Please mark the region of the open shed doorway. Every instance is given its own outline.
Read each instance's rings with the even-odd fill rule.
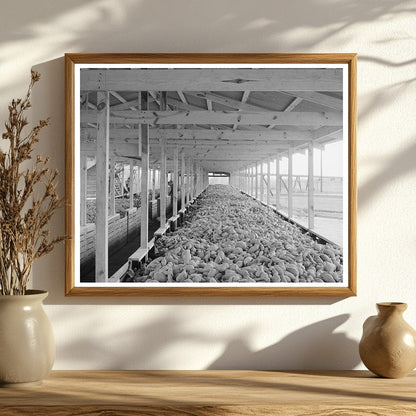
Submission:
[[[209,181],[209,185],[230,185],[230,174],[225,172],[209,172],[208,177]]]

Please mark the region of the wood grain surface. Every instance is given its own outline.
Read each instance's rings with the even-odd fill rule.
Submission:
[[[416,415],[416,373],[402,379],[380,379],[365,371],[307,371],[303,372],[277,371],[54,371],[39,387],[0,389],[0,415],[148,415],[222,415],[256,416],[263,415],[285,415],[289,416],[332,415],[353,416],[357,415],[396,416]]]

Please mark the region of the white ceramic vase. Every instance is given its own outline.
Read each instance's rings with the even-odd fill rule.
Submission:
[[[28,290],[25,295],[12,295],[0,296],[0,386],[5,387],[21,386],[39,384],[49,373],[52,368],[55,358],[55,344],[51,324],[43,308],[42,302],[48,295],[47,291],[33,290]]]

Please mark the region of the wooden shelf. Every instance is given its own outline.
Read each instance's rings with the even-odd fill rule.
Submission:
[[[366,371],[145,371],[53,371],[40,387],[0,389],[0,415],[20,415],[84,415],[144,415],[148,416],[195,415],[201,416],[216,415],[260,416],[265,415],[306,416],[315,415],[319,416],[332,415],[352,416],[373,415],[399,416],[416,415],[416,373],[402,379],[384,379],[375,377]]]

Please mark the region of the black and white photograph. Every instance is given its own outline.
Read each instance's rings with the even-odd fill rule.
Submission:
[[[170,290],[177,288],[204,288],[205,292],[217,288],[261,288],[265,290],[314,288],[314,294],[325,293],[330,288],[350,288],[351,280],[349,251],[355,245],[350,221],[354,191],[351,181],[352,155],[350,69],[347,62],[269,63],[204,63],[202,57],[200,63],[145,62],[131,63],[75,63],[74,68],[71,153],[73,158],[73,192],[72,196],[74,287],[148,288]]]

